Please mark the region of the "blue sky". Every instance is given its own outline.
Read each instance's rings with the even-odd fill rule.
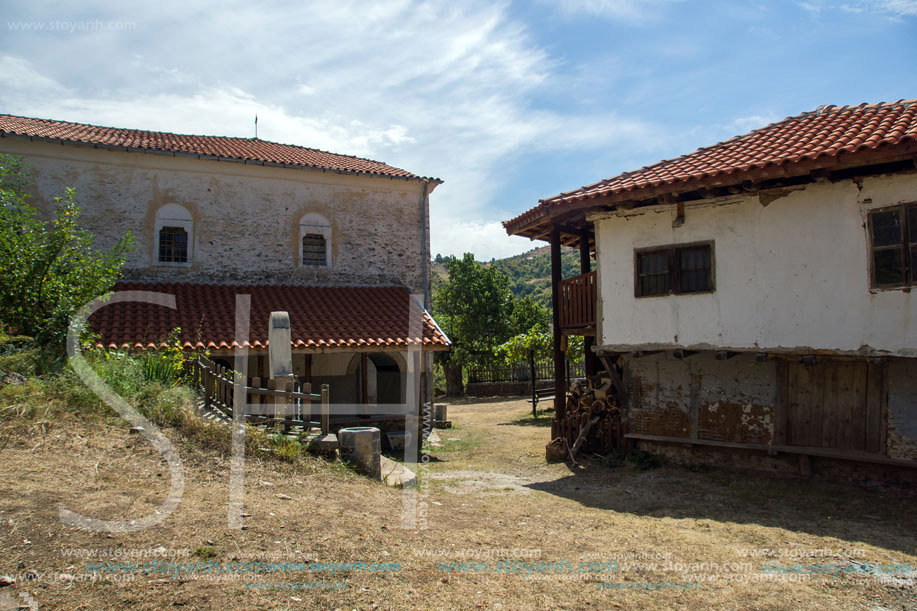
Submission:
[[[250,137],[257,112],[261,138],[372,158],[446,181],[431,197],[432,253],[457,254],[471,250],[480,260],[520,253],[538,244],[505,235],[499,223],[526,210],[542,198],[696,149],[824,104],[850,104],[917,98],[917,0],[783,1],[571,0],[519,2],[438,1],[418,3],[403,0],[257,3],[232,0],[211,5],[168,1],[140,6],[122,2],[40,3],[2,2],[0,49],[0,112],[124,127]]]

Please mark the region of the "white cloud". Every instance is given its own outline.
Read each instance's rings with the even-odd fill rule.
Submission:
[[[882,10],[901,16],[917,16],[917,0],[871,0],[870,4]]]
[[[738,118],[733,121],[732,126],[742,134],[764,127],[779,120],[779,119],[774,113],[768,113],[764,114],[759,114]]]
[[[432,254],[453,255],[460,257],[467,252],[474,253],[477,260],[488,261],[492,258],[503,258],[521,253],[543,243],[534,243],[527,238],[507,235],[499,221],[483,221],[452,217],[448,218],[432,219],[431,232]]]
[[[831,10],[837,8],[844,12],[855,14],[860,14],[868,12],[887,15],[894,19],[917,16],[917,0],[857,0],[853,2],[838,3],[830,0],[810,0],[798,3],[800,7],[818,16],[824,11]]]
[[[651,149],[662,141],[653,126],[610,113],[583,116],[536,108],[538,94],[555,85],[557,62],[534,42],[524,27],[511,19],[504,3],[436,1],[418,5],[402,0],[389,0],[368,5],[356,0],[335,0],[307,6],[292,3],[277,11],[237,0],[209,14],[177,1],[159,9],[136,8],[126,18],[119,2],[98,10],[92,19],[136,21],[136,31],[70,34],[31,33],[4,44],[5,54],[0,60],[0,108],[3,112],[153,130],[252,137],[256,113],[260,138],[378,159],[422,175],[440,177],[447,182],[432,195],[432,251],[453,252],[473,246],[482,253],[519,252],[530,246],[526,239],[514,250],[497,221],[493,197],[507,182],[506,168],[525,152],[599,148],[615,145],[638,150]],[[454,221],[460,214],[476,237],[454,241],[434,224]]]
[[[680,0],[542,0],[543,3],[553,6],[568,14],[583,14],[604,17],[630,22],[640,22],[652,19],[659,16],[665,9],[666,5]]]

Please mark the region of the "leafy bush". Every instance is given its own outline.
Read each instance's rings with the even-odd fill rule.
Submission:
[[[65,196],[55,199],[56,208],[51,222],[41,221],[37,210],[28,203],[32,177],[27,165],[21,158],[0,154],[0,321],[15,333],[27,335],[35,339],[51,360],[40,363],[46,367],[54,363],[59,364],[64,353],[67,329],[71,317],[80,307],[109,290],[117,280],[133,240],[129,233],[107,252],[99,252],[93,248],[93,235],[78,226],[80,210],[76,203],[74,190],[67,188]]]

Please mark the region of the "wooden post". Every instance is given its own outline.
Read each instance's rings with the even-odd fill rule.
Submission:
[[[555,412],[555,419],[561,419],[565,418],[566,380],[565,356],[561,347],[562,339],[562,332],[560,326],[560,285],[562,278],[561,243],[560,238],[560,229],[558,225],[553,225],[551,236],[551,273],[553,316],[553,345],[555,394],[554,398]]]
[[[592,351],[596,341],[594,336],[584,336],[584,361],[585,375],[587,379],[596,375],[598,371],[598,356]],[[588,274],[591,270],[591,260],[590,245],[588,233],[583,233],[580,238],[580,274]],[[596,311],[595,315],[597,320],[600,313]],[[584,288],[584,292],[588,295],[589,291]]]
[[[531,385],[532,413],[533,419],[537,419],[537,403],[536,380],[536,371],[535,364],[534,349],[530,349],[529,352],[530,379]]]
[[[361,353],[361,387],[362,401],[363,405],[368,405],[369,401],[368,388],[368,360],[366,352]]]
[[[323,435],[330,433],[330,411],[329,400],[330,396],[328,384],[323,384],[321,390],[321,430]]]
[[[305,370],[303,380],[306,383],[312,383],[312,366],[313,354],[305,354]]]
[[[301,417],[303,421],[303,426],[304,432],[308,433],[311,429],[312,415],[312,399],[302,400]],[[311,382],[303,384],[301,392],[307,395],[312,395],[312,386]]]

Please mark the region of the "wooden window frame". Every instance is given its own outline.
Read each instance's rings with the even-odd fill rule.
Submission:
[[[909,211],[917,208],[917,202],[905,202],[898,204],[868,210],[866,227],[869,248],[868,253],[868,262],[869,284],[871,290],[906,290],[917,286],[917,270],[912,266],[911,255],[911,249],[917,247],[917,242],[910,242]],[[895,250],[901,251],[903,260],[904,272],[904,281],[900,283],[890,283],[878,284],[876,280],[875,257],[876,251]],[[873,246],[874,238],[873,223],[874,215],[898,210],[900,217],[901,223],[900,240],[897,245]]]
[[[639,299],[670,296],[672,295],[685,296],[707,294],[715,292],[716,288],[716,261],[714,240],[688,243],[676,244],[659,247],[655,246],[635,249],[634,254],[634,296]],[[682,291],[681,286],[681,277],[679,261],[679,252],[708,246],[710,254],[710,288],[699,291]],[[644,295],[640,293],[640,270],[639,265],[640,255],[666,253],[668,256],[669,292]]]

